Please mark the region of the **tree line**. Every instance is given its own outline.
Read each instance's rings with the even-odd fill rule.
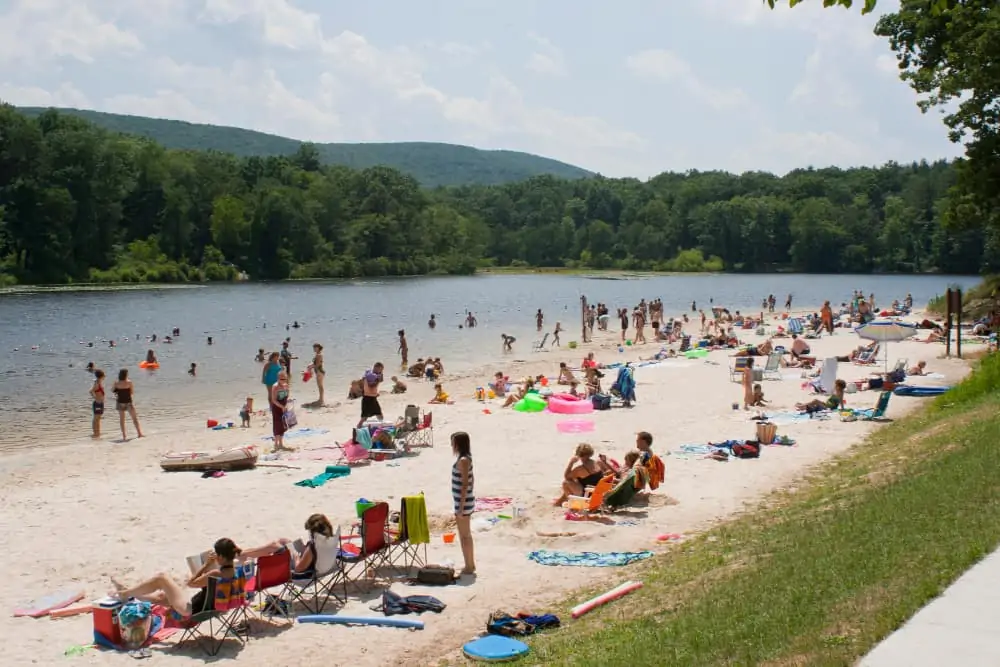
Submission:
[[[51,111],[29,118],[8,105],[0,106],[0,283],[171,282],[235,279],[240,273],[261,280],[433,274],[466,274],[493,266],[692,271],[913,272],[971,273],[997,269],[996,236],[984,225],[948,226],[949,192],[957,179],[953,165],[943,162],[850,169],[802,169],[780,177],[759,171],[737,175],[721,172],[664,173],[649,180],[593,178],[574,181],[543,175],[512,184],[423,189],[412,176],[382,166],[359,170],[322,164],[316,147],[306,143],[286,157],[238,157],[224,153],[166,149],[152,141],[104,131],[81,119]]]

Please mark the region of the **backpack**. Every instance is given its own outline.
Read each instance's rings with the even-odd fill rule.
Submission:
[[[440,586],[454,584],[456,577],[454,568],[440,565],[427,565],[419,569],[413,583]]]
[[[436,598],[424,595],[416,595],[403,597],[389,590],[384,590],[381,603],[370,608],[374,611],[379,611],[388,616],[415,613],[419,614],[425,611],[440,613],[446,608],[445,604]]]
[[[611,407],[611,397],[605,394],[595,394],[592,398],[592,405],[595,410],[609,410]]]
[[[759,443],[749,442],[739,444],[734,444],[731,449],[733,455],[737,458],[759,458],[760,454],[760,447]]]

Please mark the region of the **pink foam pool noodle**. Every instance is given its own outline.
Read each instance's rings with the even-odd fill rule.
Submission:
[[[609,602],[622,597],[634,591],[639,589],[643,586],[643,582],[626,582],[605,593],[578,605],[572,609],[572,617],[576,619],[592,610]]]

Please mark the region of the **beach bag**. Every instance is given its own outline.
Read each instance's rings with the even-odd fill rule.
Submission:
[[[497,610],[490,615],[486,627],[487,633],[492,634],[509,637],[521,637],[530,635],[535,632],[535,627],[518,618],[514,617],[503,611]]]
[[[597,394],[592,397],[592,402],[594,410],[609,410],[611,407],[611,398],[609,395],[601,394]]]
[[[760,454],[760,447],[759,443],[747,442],[745,443],[733,445],[731,449],[733,455],[737,458],[759,458]]]
[[[420,584],[437,586],[450,585],[455,582],[456,577],[454,568],[441,565],[426,565],[418,569],[415,581]]]
[[[293,408],[287,408],[283,414],[283,420],[286,430],[294,427],[298,425],[297,417]]]

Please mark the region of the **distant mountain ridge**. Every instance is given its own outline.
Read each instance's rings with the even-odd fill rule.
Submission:
[[[382,165],[392,167],[411,175],[426,187],[509,183],[540,175],[549,175],[569,179],[586,178],[595,174],[576,166],[528,153],[503,150],[483,150],[455,144],[424,142],[400,142],[396,143],[315,143],[324,163],[342,165],[359,169]],[[80,117],[110,131],[147,137],[169,148],[195,150],[216,150],[242,156],[288,155],[294,153],[303,141],[246,129],[69,108],[55,108],[59,112]],[[18,107],[19,111],[34,117],[47,109],[38,107]]]

